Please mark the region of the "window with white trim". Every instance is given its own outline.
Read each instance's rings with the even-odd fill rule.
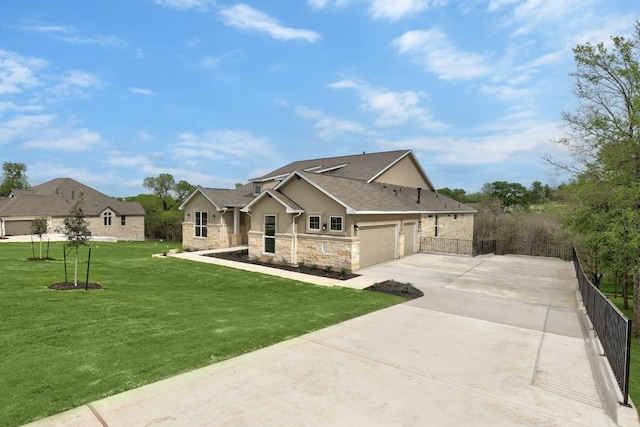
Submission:
[[[276,223],[276,215],[264,215],[264,252],[267,253],[275,254],[275,245]]]
[[[309,231],[320,231],[321,227],[321,215],[308,215],[308,220],[307,227]]]
[[[112,213],[108,211],[103,213],[103,225],[106,226],[111,226],[112,222]]]
[[[194,211],[194,217],[195,221],[194,230],[195,237],[207,237],[208,213],[203,211]]]
[[[254,184],[254,195],[256,195],[256,196],[260,194],[262,190],[262,188],[260,184]]]
[[[335,232],[343,232],[344,230],[344,218],[341,216],[330,216],[330,231]]]

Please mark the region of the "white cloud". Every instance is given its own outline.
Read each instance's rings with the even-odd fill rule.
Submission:
[[[0,95],[20,93],[26,89],[33,88],[42,84],[36,74],[42,69],[48,67],[48,62],[42,59],[31,57],[26,57],[13,52],[7,51],[0,49]]]
[[[349,4],[351,0],[307,0],[308,5],[315,10],[319,10],[323,9],[327,7],[333,3],[337,7],[343,7]]]
[[[155,0],[155,3],[162,6],[167,7],[179,9],[195,9],[205,11],[216,5],[216,2],[213,0]]]
[[[130,92],[141,95],[146,96],[152,95],[156,95],[157,94],[153,91],[149,89],[143,88],[134,87],[130,87]]]
[[[372,132],[368,131],[362,124],[356,122],[337,119],[326,115],[323,112],[305,107],[299,107],[294,111],[301,117],[310,120],[314,120],[315,122],[314,126],[317,131],[316,136],[323,139],[332,139],[347,134],[372,135]]]
[[[417,151],[426,151],[432,153],[432,158],[439,163],[454,165],[463,165],[496,164],[507,161],[518,155],[525,154],[539,158],[552,148],[551,140],[562,134],[562,123],[554,121],[543,121],[533,118],[529,112],[506,117],[489,126],[471,131],[479,136],[467,137],[426,137],[410,138],[398,141],[379,141],[380,146],[391,149],[404,148],[410,148]]]
[[[424,93],[415,91],[403,91],[399,92],[376,88],[355,81],[350,79],[345,79],[328,85],[328,87],[338,89],[353,89],[357,90],[362,101],[361,107],[365,110],[379,114],[375,122],[377,126],[384,127],[414,124],[422,127],[426,129],[437,129],[445,127],[445,124],[434,119],[431,114],[427,109],[420,106],[421,101],[427,96]]]
[[[19,115],[5,122],[0,122],[0,144],[16,144],[23,148],[38,148],[47,150],[78,151],[90,150],[101,141],[100,134],[83,128],[76,128],[72,121],[61,122],[55,114],[40,114],[36,115]]]
[[[72,70],[60,75],[58,83],[48,89],[47,90],[50,102],[55,102],[77,97],[86,97],[90,95],[88,89],[101,88],[102,84],[101,80],[95,75],[79,70]]]
[[[46,35],[54,39],[63,41],[72,44],[94,44],[106,47],[109,46],[123,46],[127,44],[116,36],[106,36],[97,34],[91,35],[86,35],[76,28],[72,26],[66,26],[42,24],[31,24],[18,27],[19,30],[29,33],[38,33]]]
[[[274,155],[275,151],[273,147],[266,138],[255,137],[246,131],[240,130],[221,129],[221,130],[208,131],[198,134],[187,132],[178,135],[173,152],[174,157],[182,159],[188,158],[218,160],[234,160],[238,159],[251,160],[261,158],[269,158]]]
[[[430,8],[444,6],[448,3],[448,0],[372,0],[370,6],[370,14],[376,19],[388,19],[391,21],[396,21],[410,15],[415,15]]]
[[[328,0],[308,0],[307,3],[314,9],[322,9],[326,7],[328,3]]]
[[[297,29],[283,26],[275,19],[258,10],[255,9],[245,4],[238,4],[223,9],[219,12],[225,24],[231,26],[246,30],[253,30],[266,33],[275,39],[286,40],[301,39],[310,42],[314,42],[320,39],[320,35],[312,31],[301,29]]]
[[[437,74],[440,79],[472,79],[488,75],[493,70],[487,63],[487,58],[481,54],[459,50],[455,46],[449,39],[445,33],[437,29],[415,30],[407,32],[393,41],[393,45],[398,49],[399,54],[410,54],[412,59],[421,64],[430,72]]]

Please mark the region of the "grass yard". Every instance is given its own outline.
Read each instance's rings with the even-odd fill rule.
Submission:
[[[151,258],[151,254],[163,252],[180,245],[154,242],[116,243],[95,243],[92,247],[90,281],[100,283],[102,290],[55,291],[47,289],[49,284],[64,281],[61,243],[51,243],[50,255],[55,261],[26,261],[32,254],[30,244],[0,242],[0,426],[14,426],[66,410],[111,395],[263,347],[404,301],[400,298],[381,293],[324,287],[212,265],[168,258]],[[68,260],[69,278],[73,278],[73,264]],[[83,265],[79,276],[84,280],[86,269]]]

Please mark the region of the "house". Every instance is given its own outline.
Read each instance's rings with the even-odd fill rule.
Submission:
[[[438,194],[412,150],[395,151],[326,158],[295,162],[255,179],[235,190],[199,188],[179,207],[186,212],[183,227],[183,245],[185,249],[223,248],[243,244],[248,244],[250,258],[277,263],[316,265],[320,268],[344,269],[350,271],[417,252],[421,237],[472,240],[475,209]]]
[[[83,202],[82,206],[89,229],[93,236],[108,236],[123,240],[144,240],[144,210],[138,202],[123,202],[99,192],[70,178],[58,178],[24,190],[12,190],[8,196],[0,199],[0,237],[15,235],[26,235],[31,234],[31,224],[34,219],[43,217],[48,219],[48,233],[64,233],[64,218],[68,216],[73,205],[82,197]]]

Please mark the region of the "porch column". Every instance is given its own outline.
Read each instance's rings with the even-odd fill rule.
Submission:
[[[239,225],[240,219],[240,212],[238,207],[234,207],[234,217],[233,230],[233,234],[236,235],[240,234],[240,223]]]

